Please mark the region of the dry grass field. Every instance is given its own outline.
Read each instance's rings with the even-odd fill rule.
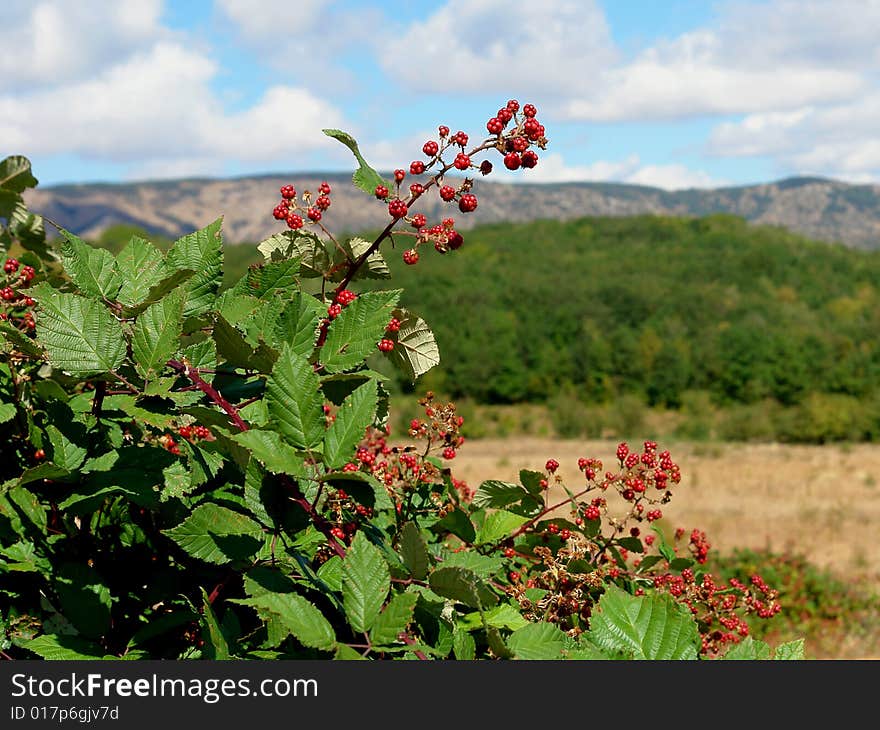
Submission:
[[[816,566],[830,571],[843,580],[880,596],[880,445],[820,446],[761,444],[663,443],[659,447],[669,449],[682,471],[682,482],[674,490],[675,498],[663,508],[665,523],[670,527],[705,529],[713,550],[728,553],[739,547],[801,555]],[[520,468],[541,470],[547,458],[555,458],[561,464],[559,471],[569,488],[580,486],[583,479],[576,466],[580,456],[600,458],[609,466],[615,463],[616,441],[567,441],[545,438],[518,437],[505,439],[483,439],[467,442],[454,461],[454,474],[475,487],[486,478],[516,481]],[[814,637],[815,658],[858,658],[880,656],[880,628],[869,635]],[[566,494],[560,490],[550,498],[563,500]]]

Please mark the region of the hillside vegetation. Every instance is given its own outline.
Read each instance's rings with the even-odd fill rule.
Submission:
[[[399,251],[387,254],[396,284],[405,290],[404,303],[425,318],[434,329],[444,360],[419,385],[476,404],[546,404],[556,432],[568,436],[621,434],[641,426],[641,405],[683,414],[680,436],[799,441],[880,440],[880,254],[810,240],[776,227],[754,226],[737,217],[719,214],[696,219],[651,216],[585,218],[577,220],[484,225],[467,232],[464,247],[446,257],[427,249],[416,267],[404,266]],[[226,262],[242,267],[260,259],[253,245],[229,248]]]

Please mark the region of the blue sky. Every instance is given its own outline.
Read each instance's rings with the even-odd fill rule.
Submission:
[[[249,0],[3,0],[0,17],[6,40],[0,49],[0,155],[26,154],[42,184],[351,169],[349,152],[319,132],[326,126],[353,132],[375,168],[407,167],[441,123],[480,137],[487,119],[511,97],[536,104],[550,142],[537,167],[509,179],[539,181],[613,180],[675,189],[759,183],[795,175],[819,175],[854,182],[880,182],[880,43],[880,0],[666,0],[662,2],[627,0],[449,0],[445,2],[368,3],[357,0],[298,0],[286,3]]]

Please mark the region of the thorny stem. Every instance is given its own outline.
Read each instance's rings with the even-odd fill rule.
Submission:
[[[230,420],[242,431],[248,430],[249,426],[241,417],[236,407],[227,401],[213,386],[202,379],[196,370],[190,367],[186,361],[172,360],[167,361],[167,366],[171,368],[190,380],[196,388],[200,390],[204,393],[230,417]]]

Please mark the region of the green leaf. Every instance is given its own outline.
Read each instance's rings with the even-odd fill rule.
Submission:
[[[476,536],[476,544],[480,544],[493,543],[506,537],[524,524],[529,521],[528,518],[503,510],[498,510],[487,515]]]
[[[22,644],[24,648],[47,660],[60,660],[64,661],[77,660],[94,660],[104,658],[104,654],[100,647],[77,636],[49,634],[45,634]]]
[[[474,526],[467,513],[463,511],[459,506],[450,511],[431,528],[435,530],[445,530],[460,538],[466,543],[473,543],[476,538],[476,531]]]
[[[45,558],[37,554],[34,544],[29,541],[21,540],[5,548],[0,548],[0,555],[4,560],[0,565],[0,571],[13,572],[34,572],[48,574],[52,571],[52,564]]]
[[[668,595],[633,596],[610,583],[591,616],[589,640],[604,650],[621,653],[633,659],[660,660],[691,660],[697,658],[700,645],[700,636],[696,623],[687,608],[677,603]]]
[[[174,498],[181,498],[197,488],[197,485],[193,484],[192,476],[184,463],[180,461],[175,461],[170,465],[163,469],[164,485],[160,495],[160,501],[165,502]]]
[[[316,298],[303,292],[296,292],[287,304],[275,323],[274,330],[271,334],[267,333],[267,343],[274,347],[280,347],[285,344],[289,346],[292,352],[307,358],[312,352],[316,341],[320,318],[324,312],[324,307]]]
[[[166,267],[163,253],[153,243],[134,235],[129,242],[116,257],[117,270],[122,283],[116,299],[126,307],[138,305],[147,298],[151,288],[158,284],[172,272]]]
[[[401,323],[400,328],[397,332],[392,334],[391,339],[395,341],[395,346],[388,357],[405,373],[412,382],[440,363],[440,352],[433,333],[424,320],[406,310],[400,309],[394,312],[392,316],[396,317]]]
[[[323,563],[317,571],[317,575],[333,592],[341,592],[342,588],[342,560],[338,555],[334,555]]]
[[[725,660],[745,660],[749,661],[758,660],[770,660],[770,648],[768,644],[759,640],[755,640],[752,636],[747,636],[739,643],[730,648],[721,658]]]
[[[282,439],[278,432],[255,429],[251,429],[234,435],[233,439],[244,447],[270,472],[295,476],[304,475],[304,457]]]
[[[503,603],[483,613],[477,612],[468,615],[462,620],[461,625],[471,630],[485,626],[517,630],[529,624],[528,620],[522,615],[518,609],[508,603]]]
[[[133,330],[132,343],[132,352],[138,371],[145,380],[153,380],[164,367],[166,363],[177,351],[182,330],[184,298],[185,294],[183,288],[178,288],[161,300],[147,308],[137,319]]]
[[[464,568],[456,567],[445,567],[434,570],[429,577],[429,586],[436,594],[462,603],[472,608],[480,609],[494,605],[497,601],[497,597],[491,592],[474,572]]]
[[[377,383],[373,380],[368,380],[345,399],[339,408],[335,419],[324,436],[324,461],[331,468],[340,468],[351,459],[357,444],[363,439],[366,429],[374,420],[377,402]]]
[[[359,151],[358,144],[351,135],[343,131],[335,129],[323,129],[324,134],[337,140],[346,146],[354,154],[359,166],[352,176],[352,181],[357,188],[371,195],[375,192],[377,186],[382,185],[390,189],[394,186],[384,180],[374,169],[369,166]]]
[[[207,593],[204,588],[200,588],[203,598],[202,619],[202,635],[205,643],[203,652],[206,659],[213,660],[226,660],[230,658],[230,652],[228,644],[215,615]]]
[[[531,660],[549,660],[562,658],[562,653],[565,647],[566,635],[554,624],[545,622],[530,623],[513,632],[506,642],[508,647],[518,659]]]
[[[528,497],[529,493],[520,485],[494,480],[487,480],[482,483],[473,496],[472,503],[476,508],[503,508],[521,501],[524,497]]]
[[[61,245],[62,261],[65,270],[81,293],[89,297],[115,300],[122,283],[117,267],[116,259],[109,251],[91,246],[63,228],[58,229],[64,240]]]
[[[311,364],[302,356],[295,353],[288,345],[284,347],[266,383],[266,400],[270,419],[288,442],[301,449],[312,449],[322,443],[325,429],[324,423],[323,400],[320,389],[320,381]]]
[[[413,616],[414,608],[419,596],[416,592],[398,594],[390,601],[376,619],[370,632],[371,644],[381,646],[400,642],[399,635],[405,631]]]
[[[426,543],[417,525],[410,521],[405,523],[401,529],[400,544],[400,550],[403,561],[413,578],[417,580],[424,580],[428,572],[430,561]]]
[[[334,660],[342,660],[346,661],[351,660],[365,660],[365,657],[361,655],[358,651],[345,644],[341,643],[337,645]]]
[[[370,254],[354,276],[355,280],[363,278],[374,279],[391,279],[390,268],[378,249]],[[372,243],[361,238],[355,238],[341,244],[346,256],[338,252],[333,264],[340,264],[346,260],[353,262],[359,260],[371,248]],[[345,276],[346,268],[341,267],[334,277],[334,281],[340,280]]]
[[[622,537],[617,540],[618,545],[623,548],[632,552],[641,553],[645,551],[642,543],[637,537]]]
[[[155,284],[151,285],[146,295],[141,301],[136,304],[124,306],[124,314],[129,317],[135,316],[143,311],[149,306],[158,302],[170,292],[187,282],[194,275],[194,271],[188,269],[182,270],[169,270],[169,273]]]
[[[659,526],[655,524],[652,529],[658,537],[658,550],[663,557],[670,563],[677,558],[674,550],[666,541],[662,530]]]
[[[17,193],[22,193],[25,189],[35,187],[38,183],[37,179],[32,175],[31,169],[31,162],[26,156],[14,155],[7,157],[0,162],[0,188]]]
[[[692,567],[695,563],[694,559],[686,558],[676,558],[669,562],[669,569],[679,571]]]
[[[304,646],[323,650],[332,651],[336,645],[336,637],[332,626],[316,606],[298,594],[288,592],[282,593],[267,592],[247,599],[234,599],[233,602],[254,607],[263,620],[274,620],[280,624],[288,634],[292,634]]]
[[[245,515],[214,503],[207,503],[196,507],[188,517],[176,527],[161,531],[189,555],[207,562],[217,564],[225,564],[235,560],[251,558],[258,552],[264,542],[262,529],[258,523]]]
[[[39,304],[37,319],[37,336],[47,349],[50,365],[75,377],[87,377],[113,371],[123,363],[126,353],[125,341],[120,323],[98,302],[73,294],[57,292],[47,285],[43,284],[33,288],[31,295]]]
[[[453,635],[453,652],[456,659],[462,661],[471,661],[475,659],[476,652],[475,641],[469,632],[456,626]]]
[[[320,351],[319,358],[327,372],[342,372],[362,363],[365,358],[377,351],[377,344],[383,337],[394,308],[401,294],[401,290],[383,292],[367,292],[362,294],[352,303],[347,306],[340,315],[333,320],[328,330],[327,338]]]
[[[44,355],[37,342],[29,337],[12,325],[7,321],[0,321],[0,334],[8,345],[4,349],[8,352],[14,350],[35,358],[42,358]]]
[[[505,561],[501,558],[487,555],[482,555],[473,551],[462,551],[458,552],[451,552],[444,556],[443,561],[443,567],[462,567],[474,572],[478,577],[485,579],[492,579],[502,568]]]
[[[371,543],[363,532],[358,531],[343,560],[343,570],[342,589],[344,609],[349,622],[356,631],[363,632],[368,631],[372,626],[381,609],[390,588],[390,574],[388,566],[380,550]]]
[[[776,648],[774,655],[774,660],[794,660],[799,661],[805,659],[805,640],[803,638],[779,644]]]
[[[221,315],[217,315],[213,330],[213,337],[216,344],[217,355],[229,365],[236,368],[251,369],[263,373],[271,371],[277,359],[278,355],[276,351],[262,343],[256,349],[250,344],[243,333],[231,324]]]
[[[85,459],[87,452],[85,448],[83,448],[72,442],[53,425],[49,425],[46,429],[46,433],[49,439],[51,446],[50,461],[59,467],[67,471],[74,471],[81,465]]]
[[[279,290],[286,291],[298,287],[298,277],[301,262],[297,259],[287,259],[282,261],[274,262],[270,261],[259,265],[250,267],[247,272],[244,285],[247,294],[260,299],[266,299],[274,294]]]
[[[184,312],[184,318],[199,316],[212,309],[221,282],[223,260],[222,237],[221,231],[222,216],[204,228],[182,237],[176,241],[166,255],[166,262],[169,267],[180,270],[191,270],[196,273],[186,282],[187,297]]]
[[[111,595],[103,577],[84,563],[71,563],[62,564],[56,571],[54,588],[61,605],[61,612],[76,628],[80,634],[95,640],[106,634],[111,624]]]
[[[276,234],[260,243],[257,247],[266,259],[273,262],[278,262],[293,258],[299,261],[299,274],[306,278],[313,278],[322,277],[331,269],[331,260],[323,242],[311,231],[301,230],[291,230]]]
[[[537,496],[541,494],[543,490],[541,483],[545,476],[540,472],[522,469],[519,474],[520,482],[532,496]]]

